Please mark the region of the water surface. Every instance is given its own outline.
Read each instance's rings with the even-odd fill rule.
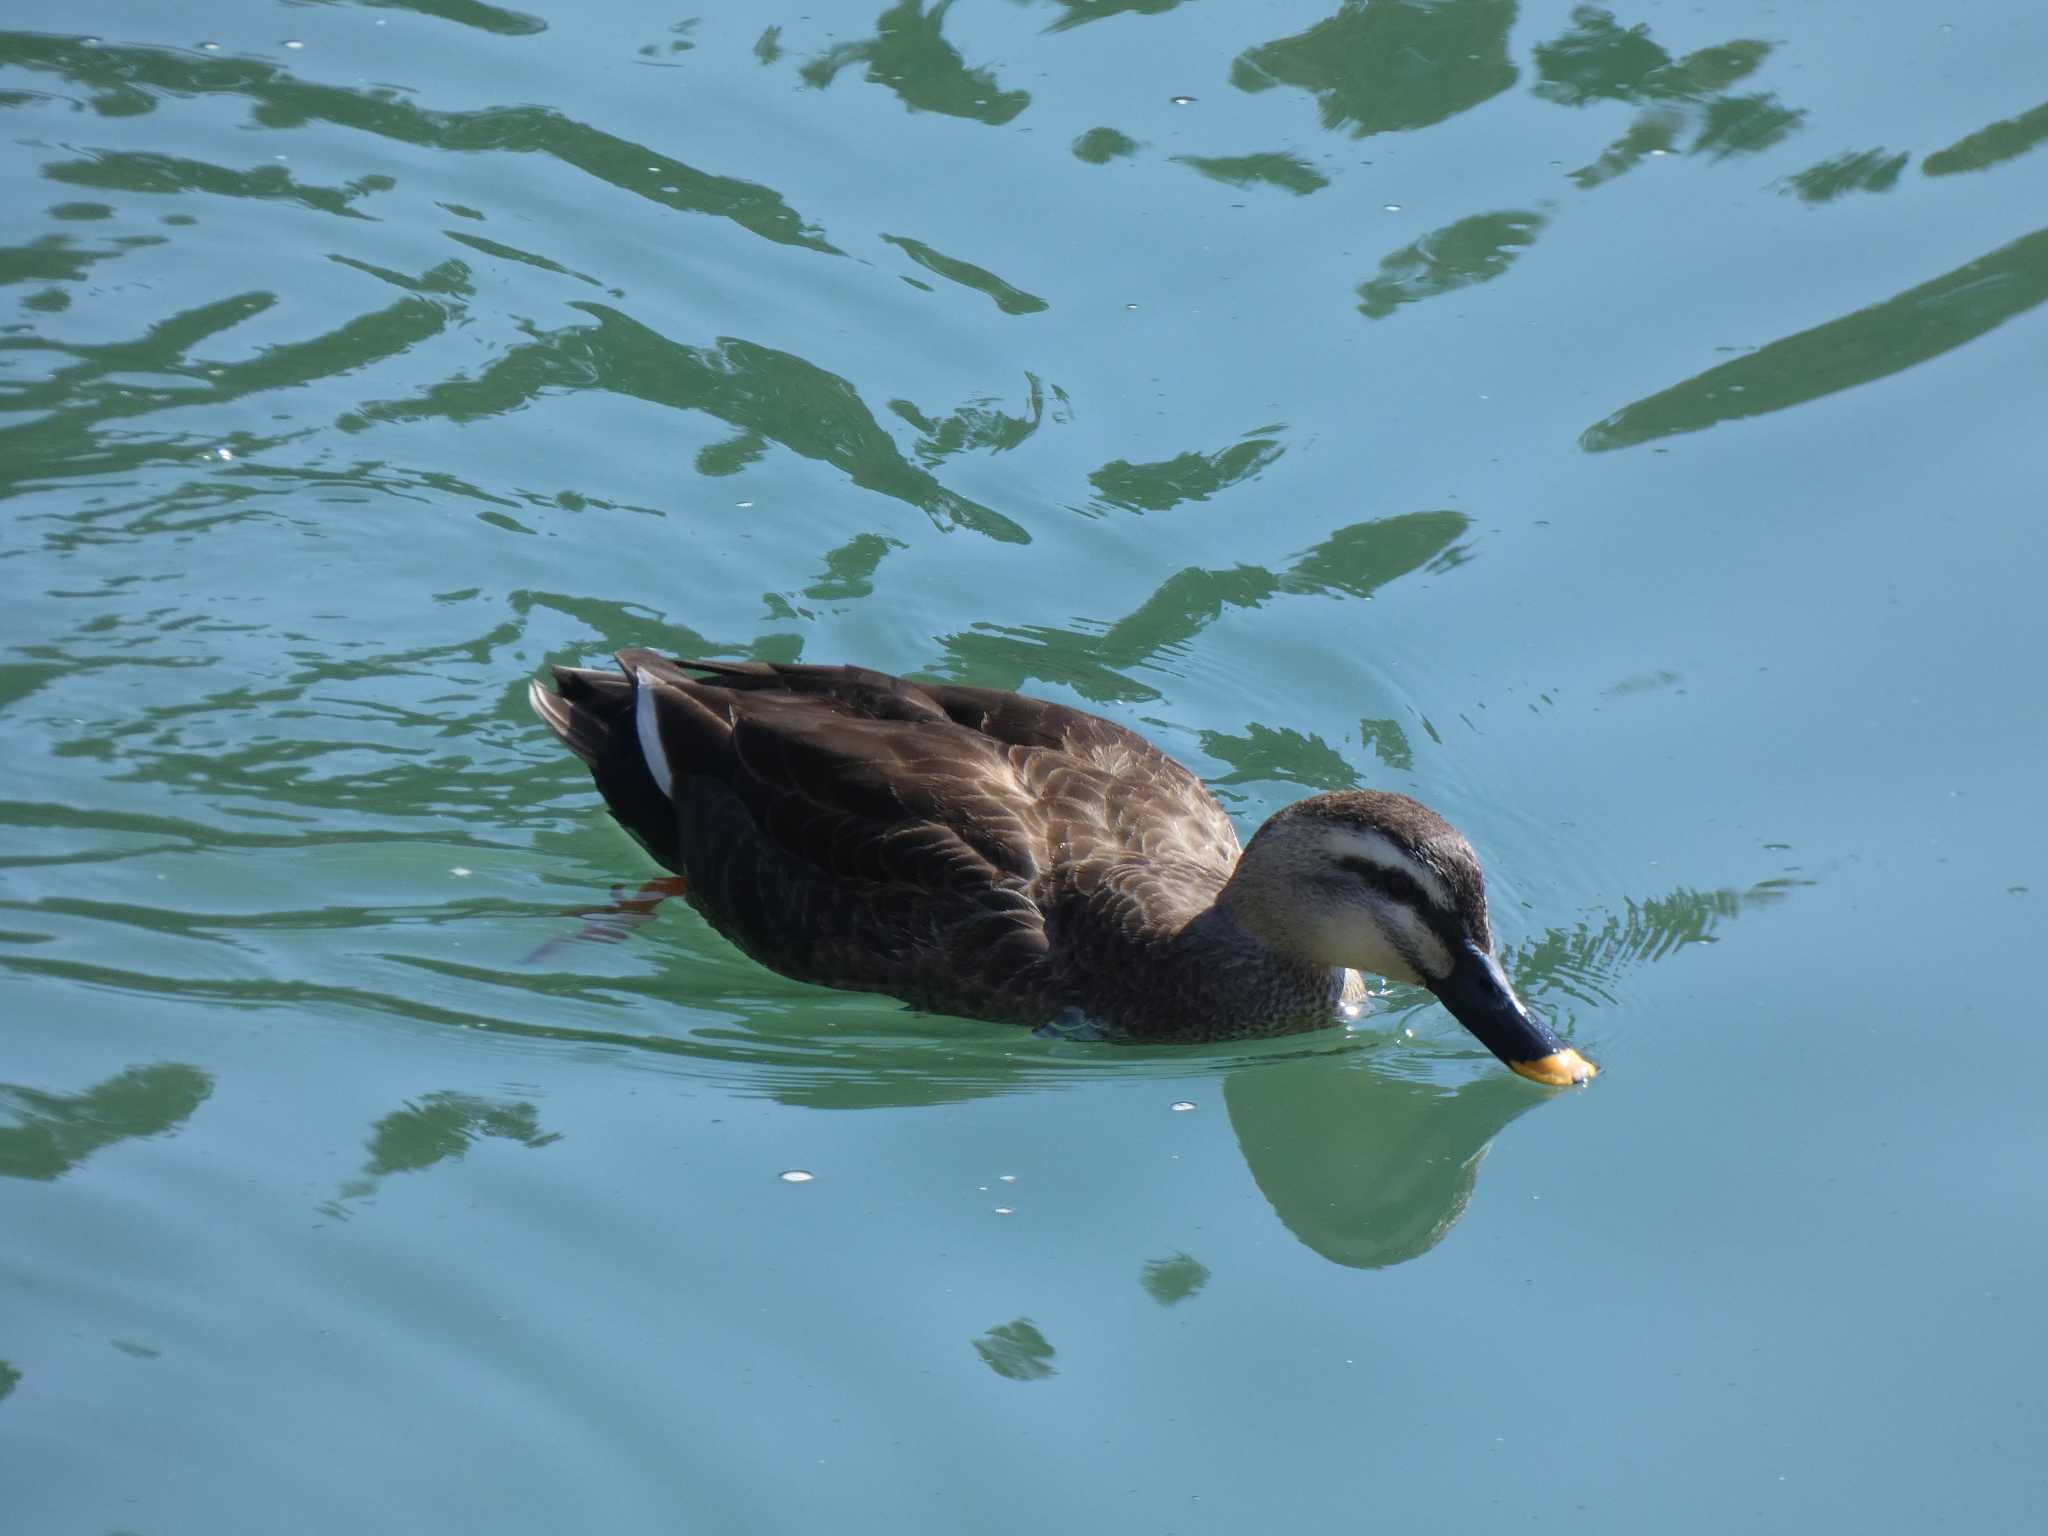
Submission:
[[[0,573],[0,1210],[0,1442],[11,1522],[26,1529],[1088,1529],[2021,1530],[2042,1508],[2043,1038],[2030,963],[2048,871],[2039,795],[2048,256],[2048,18],[2020,5],[1615,8],[1491,0],[990,0],[797,10],[243,2],[189,9],[86,3],[0,34]],[[1486,858],[1510,972],[1605,1071],[1589,1090],[1552,1094],[1504,1074],[1426,997],[1397,990],[1359,1027],[1254,1047],[1130,1051],[924,1015],[764,974],[675,902],[605,944],[571,937],[652,872],[523,703],[529,675],[624,646],[867,665],[1060,698],[1141,729],[1203,774],[1245,828],[1310,789],[1389,786],[1438,806]]]

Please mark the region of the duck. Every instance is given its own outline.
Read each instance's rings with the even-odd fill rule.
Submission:
[[[1314,794],[1277,810],[1243,846],[1227,813],[1194,774],[1133,730],[1073,707],[1008,691],[917,681],[857,666],[679,659],[635,647],[616,652],[615,669],[557,666],[528,684],[531,707],[564,746],[587,766],[610,814],[657,863],[681,877],[683,894],[712,927],[759,964],[800,981],[891,996],[923,1011],[1051,1029],[1082,1020],[1106,1039],[1134,1044],[1242,1039],[1331,1027],[1366,1001],[1365,974],[1426,987],[1485,1048],[1518,1075],[1549,1087],[1585,1083],[1598,1071],[1517,995],[1496,955],[1480,861],[1467,840],[1432,809],[1400,793],[1367,788]]]

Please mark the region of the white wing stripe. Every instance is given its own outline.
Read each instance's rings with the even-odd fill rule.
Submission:
[[[644,668],[637,671],[635,679],[636,699],[635,707],[637,736],[646,765],[665,796],[673,800],[673,778],[661,740],[656,710],[655,679],[650,671]]]

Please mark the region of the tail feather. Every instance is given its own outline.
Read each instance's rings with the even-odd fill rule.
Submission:
[[[650,771],[641,743],[635,712],[637,685],[631,678],[616,673],[582,668],[554,667],[555,692],[534,679],[529,685],[529,701],[539,718],[588,767],[611,815],[662,864],[678,871],[678,825],[675,805]]]
[[[592,768],[599,762],[610,726],[592,711],[580,708],[564,695],[547,689],[537,678],[529,682],[529,702],[534,711],[572,753]]]

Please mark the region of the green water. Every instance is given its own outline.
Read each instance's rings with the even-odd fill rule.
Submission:
[[[1846,1531],[2035,1530],[2048,1497],[2040,942],[2048,452],[2048,9],[2015,3],[1579,7],[1508,0],[979,0],[873,8],[252,4],[74,4],[0,40],[0,1223],[0,1507],[9,1531]],[[1245,828],[1312,787],[1393,786],[1438,806],[1486,858],[1510,971],[1605,1072],[1567,1095],[1514,1080],[1421,995],[1397,993],[1359,1027],[1253,1048],[1134,1051],[919,1015],[764,974],[675,902],[613,944],[567,938],[652,871],[522,701],[537,668],[626,646],[866,664],[1049,695],[1137,726],[1207,777]]]

